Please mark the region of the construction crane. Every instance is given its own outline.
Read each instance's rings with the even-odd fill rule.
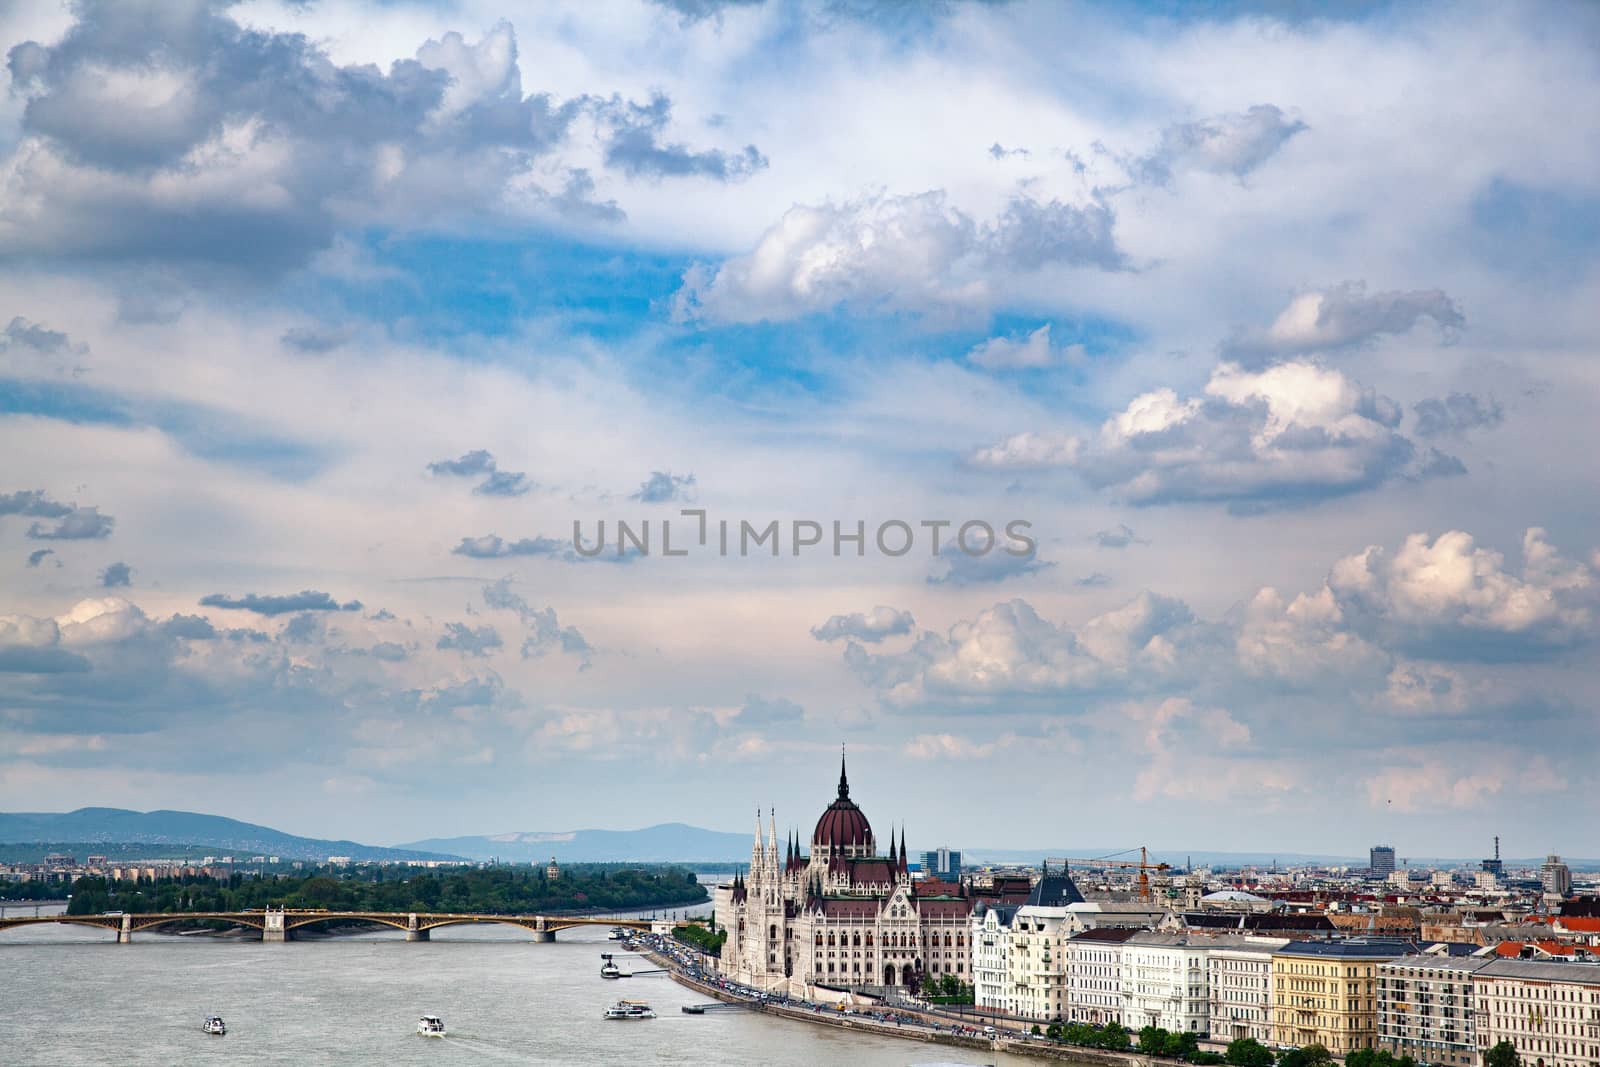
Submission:
[[[1140,899],[1144,901],[1152,900],[1149,871],[1163,872],[1172,869],[1166,862],[1149,863],[1147,849],[1142,846],[1138,850],[1140,857],[1139,861],[1125,860],[1117,860],[1111,857],[1132,853],[1133,848],[1104,857],[1089,858],[1048,857],[1045,862],[1065,865],[1076,864],[1085,866],[1106,868],[1110,867],[1135,869],[1139,871],[1137,880]]]

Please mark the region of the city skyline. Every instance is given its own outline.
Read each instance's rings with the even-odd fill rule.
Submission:
[[[1595,8],[1580,4],[1350,4],[1309,19],[1294,5],[937,4],[925,7],[682,0],[552,3],[509,16],[497,4],[251,3],[16,5],[0,10],[8,89],[0,103],[0,811],[94,807],[211,811],[301,834],[385,843],[466,834],[683,823],[742,832],[724,811],[813,812],[847,743],[862,806],[909,824],[916,845],[1021,849],[1075,841],[1170,850],[1455,855],[1600,856],[1583,787],[1600,747],[1600,507],[1594,493],[1600,158]],[[963,553],[957,535],[1019,522],[1034,551]],[[599,521],[653,531],[649,550],[585,555]],[[773,548],[716,552],[716,522],[778,528]]]

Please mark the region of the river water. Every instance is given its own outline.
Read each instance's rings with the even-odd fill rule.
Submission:
[[[562,931],[554,943],[533,943],[526,933],[507,927],[455,927],[435,931],[431,942],[406,943],[397,931],[276,944],[222,938],[139,933],[132,944],[117,946],[107,931],[44,924],[0,933],[0,1065],[11,1067],[113,1063],[124,1065],[285,1064],[305,1065],[572,1064],[864,1065],[993,1064],[1036,1067],[1034,1060],[847,1033],[735,1009],[684,1016],[680,1006],[707,999],[659,974],[609,982],[599,978],[600,952],[615,949],[602,928]],[[623,996],[650,1001],[660,1018],[643,1021],[604,1021],[603,1008]],[[418,1015],[439,1014],[450,1032],[443,1041],[415,1035]],[[199,1026],[207,1014],[223,1015],[230,1031],[223,1038],[204,1035]],[[624,969],[650,969],[651,963],[620,959]]]

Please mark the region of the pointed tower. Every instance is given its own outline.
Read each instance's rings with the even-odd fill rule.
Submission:
[[[902,874],[909,874],[909,858],[906,843],[904,826],[903,823],[901,828],[900,849],[900,870]]]
[[[761,882],[761,873],[764,869],[765,857],[765,849],[759,817],[759,807],[756,811],[754,839],[749,870],[749,876],[759,889]]]
[[[890,843],[889,856],[890,866],[892,871],[897,874],[899,869],[899,860],[892,825],[889,836]]]

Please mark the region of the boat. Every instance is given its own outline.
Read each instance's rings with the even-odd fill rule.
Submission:
[[[625,976],[615,962],[608,957],[600,970],[600,976],[604,979],[618,979]]]
[[[648,1003],[641,1001],[621,1000],[605,1011],[604,1018],[608,1020],[619,1019],[651,1019],[656,1018],[656,1014]]]
[[[704,1005],[698,1004],[682,1005],[681,1011],[686,1014],[699,1015],[705,1014],[706,1009]]]
[[[436,1016],[426,1015],[419,1018],[417,1029],[418,1035],[443,1038],[446,1034],[446,1029],[442,1019]]]
[[[626,931],[619,927],[613,927],[609,932],[608,939],[612,941],[622,941],[626,939]]]
[[[206,1018],[202,1027],[204,1033],[216,1035],[226,1035],[226,1027],[223,1019],[219,1016],[211,1016]]]

